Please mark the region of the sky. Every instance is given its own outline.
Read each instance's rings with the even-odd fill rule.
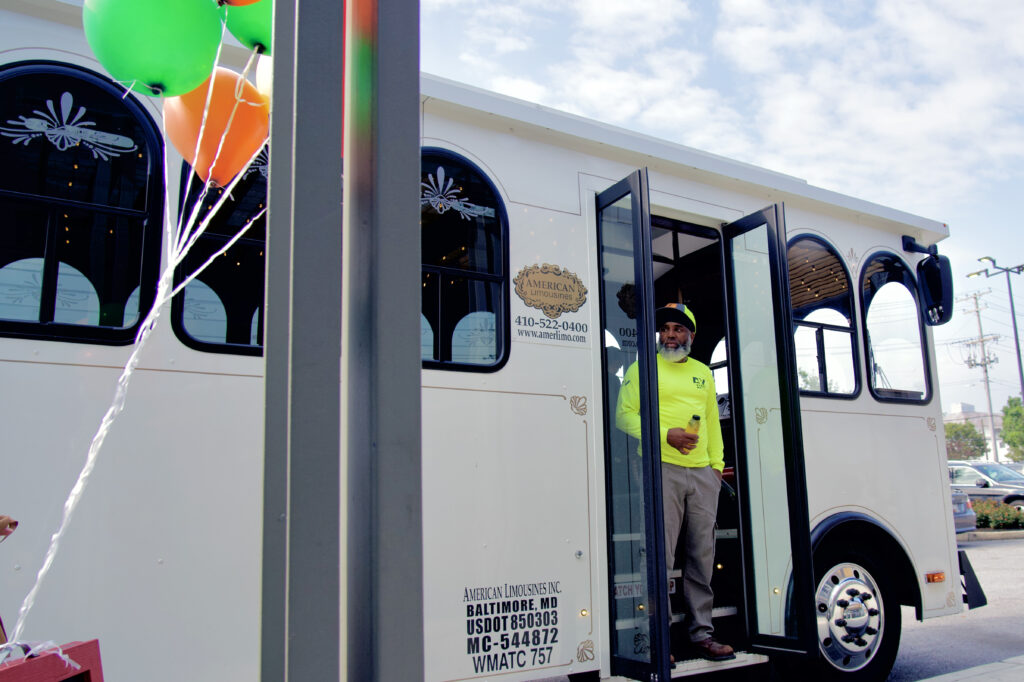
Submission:
[[[995,411],[1021,392],[1006,275],[966,278],[986,266],[976,259],[989,255],[1004,269],[1024,264],[1024,239],[1020,239],[1024,184],[1024,3],[1001,0],[776,0],[421,0],[421,67],[423,71],[802,178],[814,185],[947,223],[951,236],[938,249],[951,259],[957,305],[952,321],[934,329],[943,410],[963,401],[988,411],[982,369],[966,364],[973,352],[961,341],[979,338],[976,293],[984,337],[999,337],[987,343],[992,404]],[[1016,313],[1024,325],[1024,276],[1012,274]],[[976,343],[973,360],[982,359]]]

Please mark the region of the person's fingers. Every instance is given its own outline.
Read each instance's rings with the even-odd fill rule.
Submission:
[[[18,522],[6,515],[0,515],[0,535],[5,536],[13,532],[18,527]]]

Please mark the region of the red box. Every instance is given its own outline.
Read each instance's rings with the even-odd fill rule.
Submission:
[[[0,665],[0,682],[103,682],[103,677],[98,640],[94,639],[86,642],[74,642],[63,645],[59,648],[65,655],[81,667],[77,669],[68,665],[57,655],[55,650],[30,658],[20,658]]]

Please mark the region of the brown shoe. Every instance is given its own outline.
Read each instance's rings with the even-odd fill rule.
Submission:
[[[708,660],[717,661],[721,661],[730,660],[735,658],[734,650],[731,646],[717,642],[710,637],[701,641],[692,643],[693,649],[699,656]]]

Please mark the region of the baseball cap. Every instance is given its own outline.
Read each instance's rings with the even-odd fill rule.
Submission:
[[[659,328],[667,322],[674,322],[680,324],[694,333],[696,332],[696,326],[695,317],[691,309],[683,303],[670,303],[656,311],[656,326]]]

